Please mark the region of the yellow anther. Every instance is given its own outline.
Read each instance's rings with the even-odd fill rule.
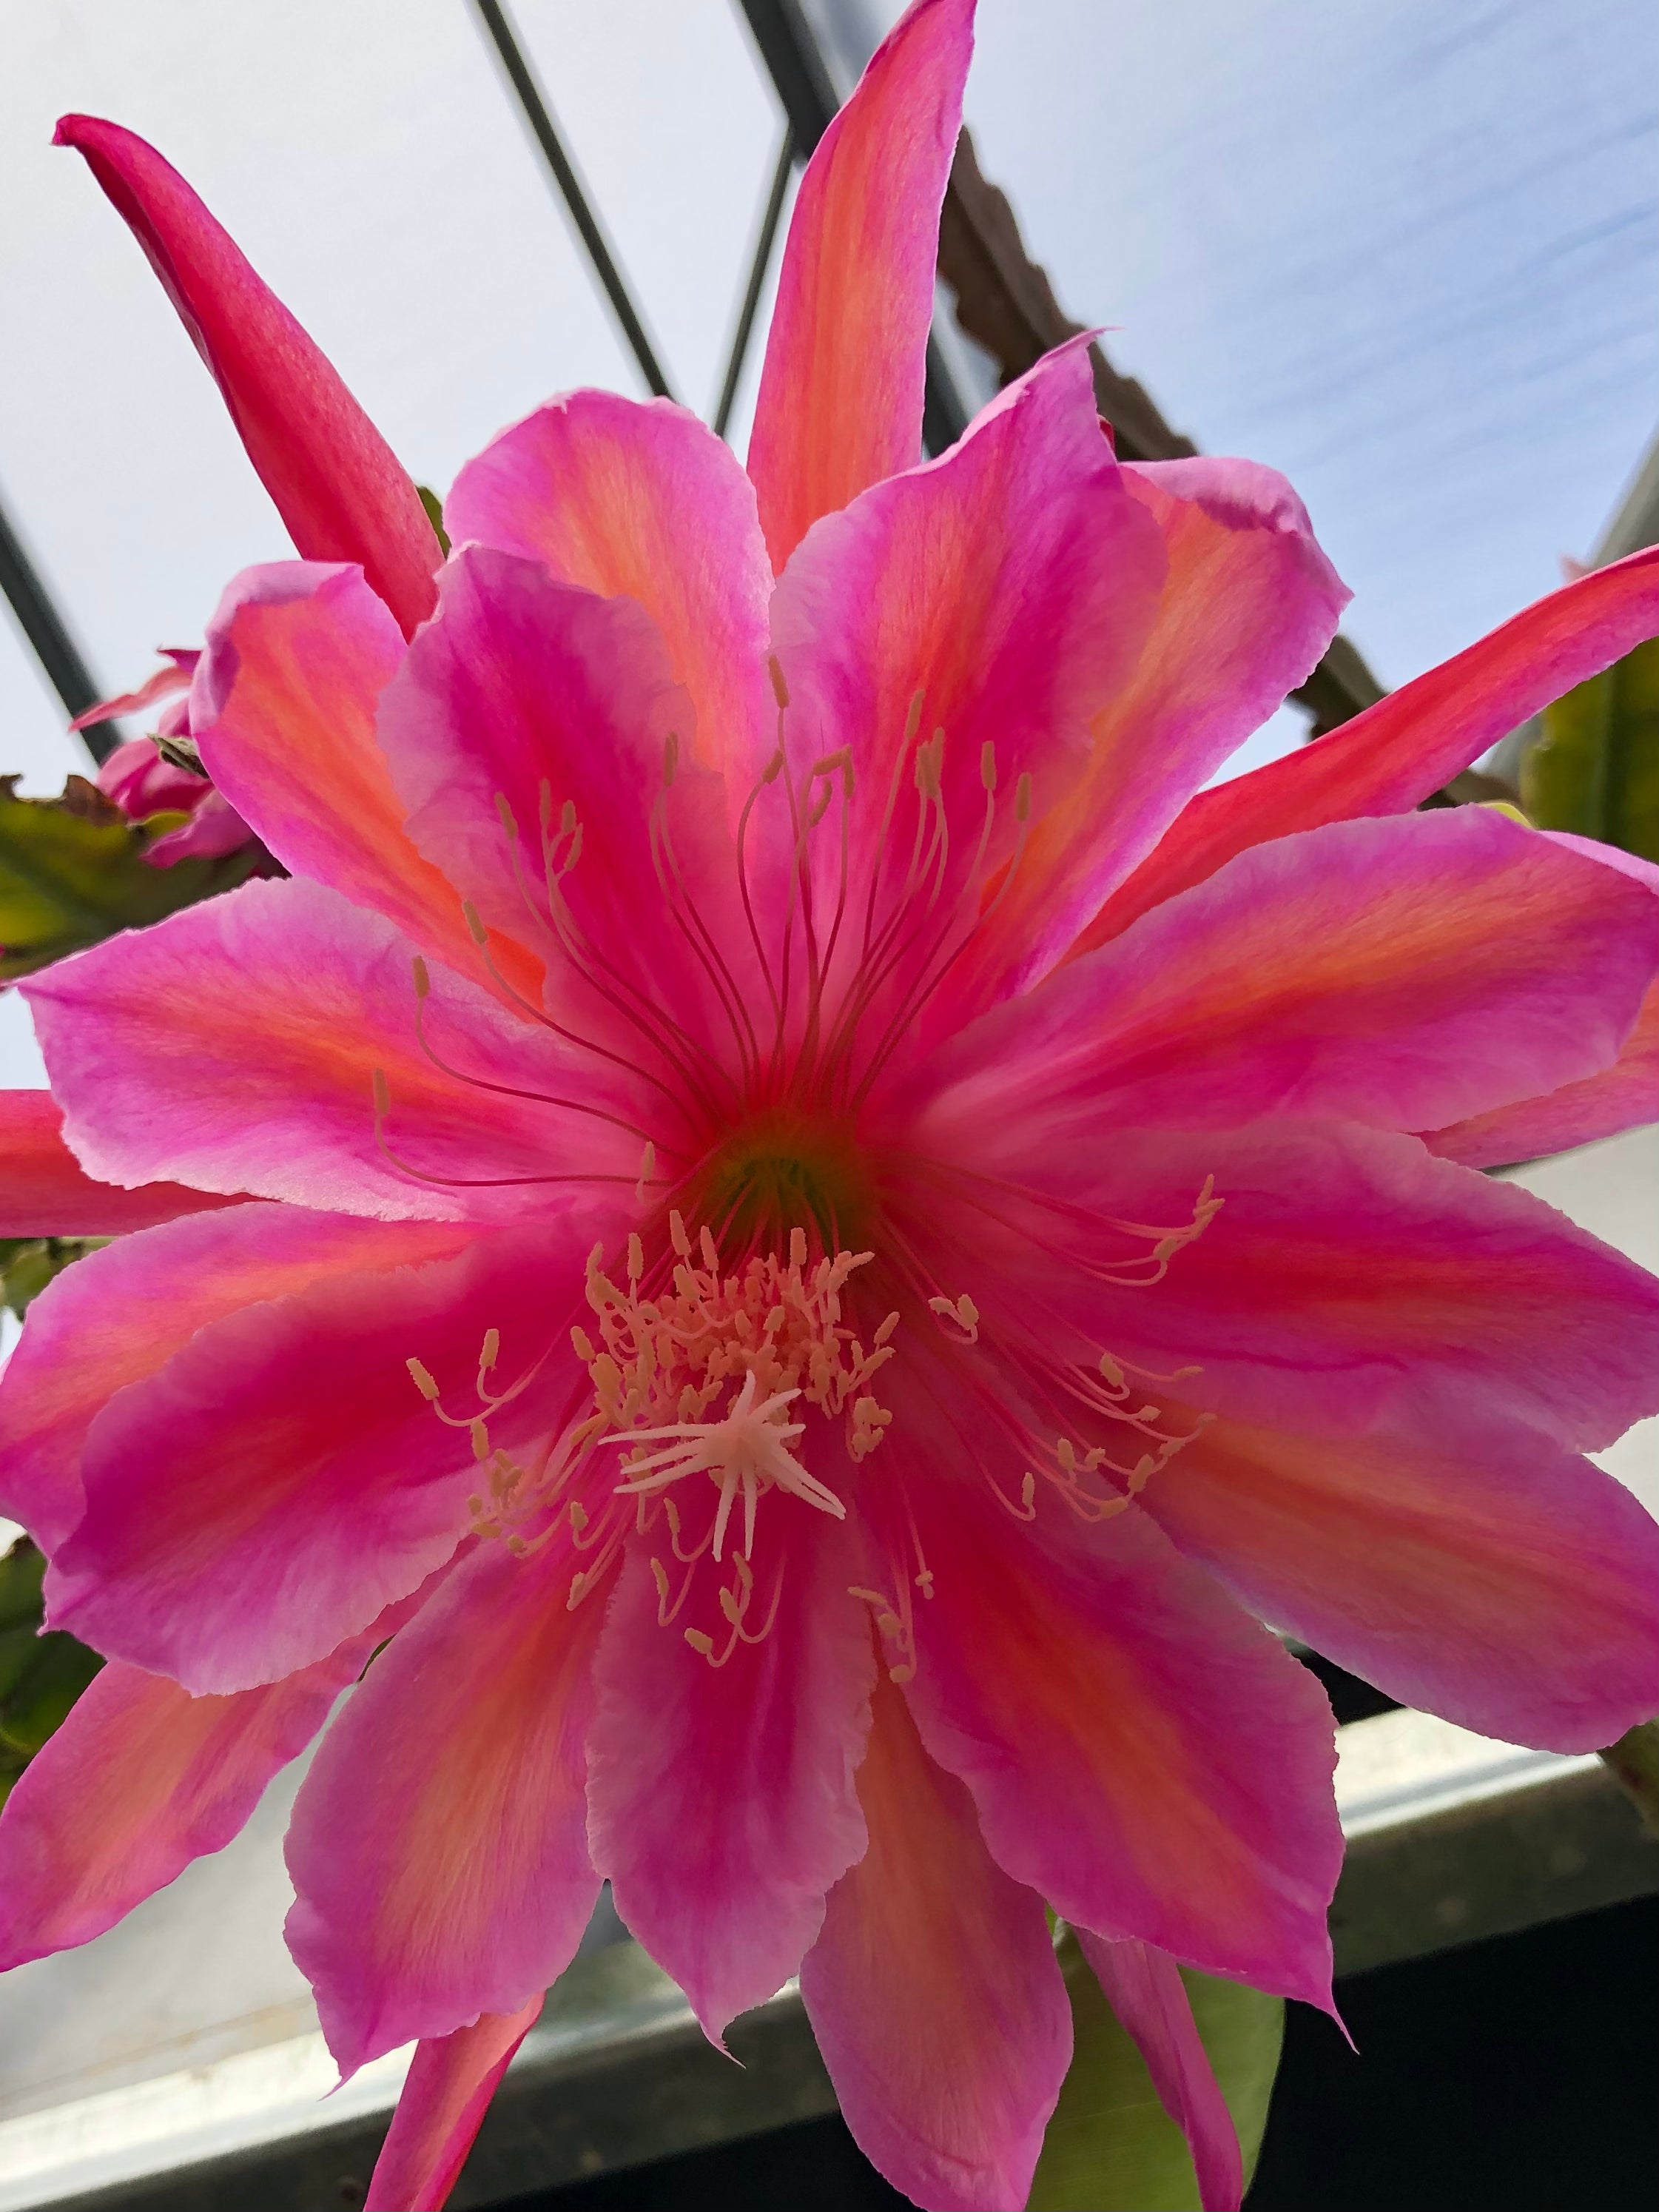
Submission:
[[[494,794],[494,801],[499,817],[508,835],[517,839],[518,832],[516,818],[510,803],[504,793],[498,792]]]
[[[1022,772],[1017,782],[1015,806],[1016,821],[1023,824],[1028,821],[1030,812],[1032,789],[1031,777],[1030,772]]]
[[[406,1362],[408,1371],[422,1396],[429,1402],[436,1402],[441,1395],[440,1389],[434,1379],[419,1358],[410,1358]]]
[[[486,1421],[481,1417],[475,1417],[468,1424],[475,1460],[483,1462],[489,1457],[490,1448]]]
[[[585,1594],[587,1580],[586,1572],[580,1571],[573,1576],[567,1601],[567,1611],[574,1611]]]
[[[644,1274],[644,1256],[642,1242],[637,1232],[631,1232],[628,1241],[628,1266],[630,1282],[636,1284]]]
[[[776,655],[769,655],[768,668],[775,698],[780,711],[787,710],[790,703],[790,696],[781,665]]]
[[[982,787],[988,793],[994,793],[997,786],[997,775],[994,742],[988,739],[982,744],[981,759],[981,774]]]
[[[677,732],[671,731],[665,737],[663,747],[663,781],[665,787],[672,787],[676,777],[679,750],[679,739]]]
[[[784,765],[784,754],[781,748],[773,756],[763,773],[761,780],[763,784],[769,785],[775,781],[781,772]]]
[[[390,1111],[390,1097],[388,1083],[384,1070],[377,1067],[372,1071],[372,1086],[374,1107],[377,1117],[384,1119]]]
[[[684,1632],[685,1641],[692,1649],[707,1660],[712,1659],[714,1648],[712,1638],[703,1632],[688,1628]]]
[[[1113,1389],[1121,1391],[1127,1387],[1124,1371],[1121,1367],[1109,1353],[1103,1352],[1099,1361],[1099,1370],[1103,1377]]]
[[[690,1243],[680,1212],[677,1210],[671,1210],[669,1219],[671,1238],[677,1254],[682,1261],[689,1261],[691,1252]]]
[[[1028,1515],[1033,1515],[1035,1511],[1036,1477],[1028,1470],[1023,1476],[1021,1492],[1022,1507]]]
[[[872,1340],[875,1347],[878,1348],[885,1346],[898,1325],[901,1318],[899,1312],[896,1310],[888,1314],[876,1331]]]
[[[594,1346],[585,1330],[579,1325],[571,1329],[571,1341],[577,1358],[584,1366],[591,1366],[597,1356]]]
[[[464,919],[469,932],[476,944],[482,947],[487,943],[488,933],[474,904],[470,901],[464,901],[462,908]]]
[[[562,804],[560,823],[561,835],[572,836],[578,828],[576,811],[574,801],[568,798]]]
[[[479,1371],[486,1374],[495,1365],[500,1348],[500,1334],[498,1329],[492,1328],[486,1331],[481,1349],[479,1361]]]
[[[572,1500],[568,1509],[570,1525],[574,1534],[580,1535],[588,1525],[589,1516],[586,1510],[578,1500]]]
[[[538,781],[538,823],[544,841],[547,838],[550,829],[552,812],[552,793],[550,783],[545,777]]]
[[[903,749],[907,750],[915,741],[922,715],[925,695],[922,688],[918,688],[913,694],[908,706],[904,732]]]
[[[718,1249],[709,1229],[706,1224],[700,1230],[700,1250],[704,1266],[712,1274],[719,1270]]]
[[[650,1564],[661,1604],[666,1604],[671,1593],[670,1581],[665,1569],[660,1559],[653,1554]]]
[[[655,1178],[655,1156],[654,1143],[647,1139],[642,1152],[640,1171],[635,1185],[635,1193],[636,1203],[643,1203],[646,1189]]]
[[[418,1000],[424,1001],[429,994],[430,981],[427,964],[422,956],[415,955],[411,963],[415,993]]]

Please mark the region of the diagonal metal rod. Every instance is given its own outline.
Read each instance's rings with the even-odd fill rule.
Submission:
[[[64,708],[72,718],[97,702],[101,695],[48,592],[11,526],[3,509],[0,507],[0,590],[10,605],[24,635]],[[113,721],[100,721],[78,732],[94,762],[102,763],[122,740],[122,731]]]
[[[473,0],[476,7],[636,361],[652,392],[668,398],[673,396],[602,228],[586,197],[580,178],[561,141],[550,112],[499,0]]]
[[[757,243],[745,294],[735,328],[725,380],[713,424],[716,435],[725,436],[747,354],[765,277],[770,261],[795,155],[794,136],[792,127],[787,123]]]

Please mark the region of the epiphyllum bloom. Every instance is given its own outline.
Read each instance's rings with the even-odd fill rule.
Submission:
[[[581,392],[507,431],[454,485],[434,612],[374,588],[408,569],[407,506],[363,496],[358,555],[258,568],[229,587],[191,687],[191,729],[217,787],[289,870],[67,962],[27,987],[76,1168],[32,1105],[8,1204],[133,1229],[41,1297],[0,1392],[7,1501],[52,1550],[52,1614],[115,1660],[15,1790],[0,1830],[8,1960],[84,1938],[234,1827],[375,1645],[397,1632],[324,1741],[295,1814],[291,1938],[342,2067],[422,2040],[372,2203],[441,2203],[498,2073],[578,1941],[600,1883],[714,2035],[796,1972],[846,2115],[875,2162],[926,2206],[1020,2203],[1070,2048],[1044,1902],[1079,1929],[1175,2109],[1213,2113],[1171,1958],[1322,2003],[1339,1843],[1326,1702],[1263,1619],[1411,1702],[1520,1741],[1584,1749],[1659,1706],[1659,1541],[1639,1505],[1579,1456],[1654,1407],[1659,1285],[1527,1194],[1471,1170],[1650,1115],[1659,907],[1647,882],[1487,811],[1407,811],[1526,713],[1659,627],[1654,558],[1589,577],[1296,758],[1193,797],[1322,653],[1345,596],[1284,483],[1243,463],[1115,464],[1079,345],[1041,362],[938,462],[915,466],[938,213],[969,55],[968,0],[921,0],[881,51],[801,186],[746,474],[690,415]],[[267,349],[227,362],[223,300],[275,307],[148,149],[82,123],[209,353],[306,552],[324,532],[287,467]],[[1193,2118],[1206,2204],[1237,2203],[1237,2146]]]

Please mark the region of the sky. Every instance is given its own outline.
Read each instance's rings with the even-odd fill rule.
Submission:
[[[1387,683],[1401,682],[1553,585],[1561,556],[1589,550],[1659,416],[1659,16],[1641,0],[984,0],[967,108],[985,173],[1008,189],[1026,237],[1073,315],[1109,326],[1111,354],[1206,451],[1243,453],[1287,471],[1355,596],[1347,627]],[[210,0],[0,0],[0,492],[101,684],[116,690],[148,672],[156,645],[193,643],[232,574],[289,550],[207,378],[140,255],[76,156],[49,146],[58,112],[88,108],[143,131],[184,171],[337,364],[413,472],[441,489],[471,451],[553,392],[588,382],[641,390],[465,0],[286,0],[280,9]],[[781,125],[734,0],[514,0],[514,14],[681,396],[710,412]],[[20,637],[0,616],[0,763],[43,791],[82,762]],[[37,1073],[15,994],[0,996],[0,1082]],[[812,0],[843,18],[892,19],[891,0]],[[752,368],[732,429],[740,446],[752,399]]]

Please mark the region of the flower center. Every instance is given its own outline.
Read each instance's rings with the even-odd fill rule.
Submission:
[[[806,1233],[798,1225],[789,1232],[787,1261],[760,1252],[724,1273],[713,1234],[703,1227],[696,1253],[678,1211],[669,1216],[675,1261],[647,1275],[641,1239],[629,1237],[625,1288],[605,1273],[599,1250],[591,1257],[586,1288],[600,1342],[579,1328],[572,1339],[593,1383],[596,1434],[624,1450],[617,1494],[646,1498],[702,1472],[720,1494],[712,1536],[713,1558],[721,1559],[730,1515],[739,1495],[744,1504],[743,1556],[751,1556],[757,1504],[769,1491],[780,1488],[837,1519],[844,1516],[842,1500],[802,1463],[799,1443],[810,1426],[793,1413],[809,1410],[842,1425],[848,1455],[856,1462],[877,1447],[890,1418],[867,1388],[891,1356],[896,1312],[882,1322],[866,1350],[846,1315],[843,1294],[850,1277],[873,1255],[837,1249],[811,1261]]]

